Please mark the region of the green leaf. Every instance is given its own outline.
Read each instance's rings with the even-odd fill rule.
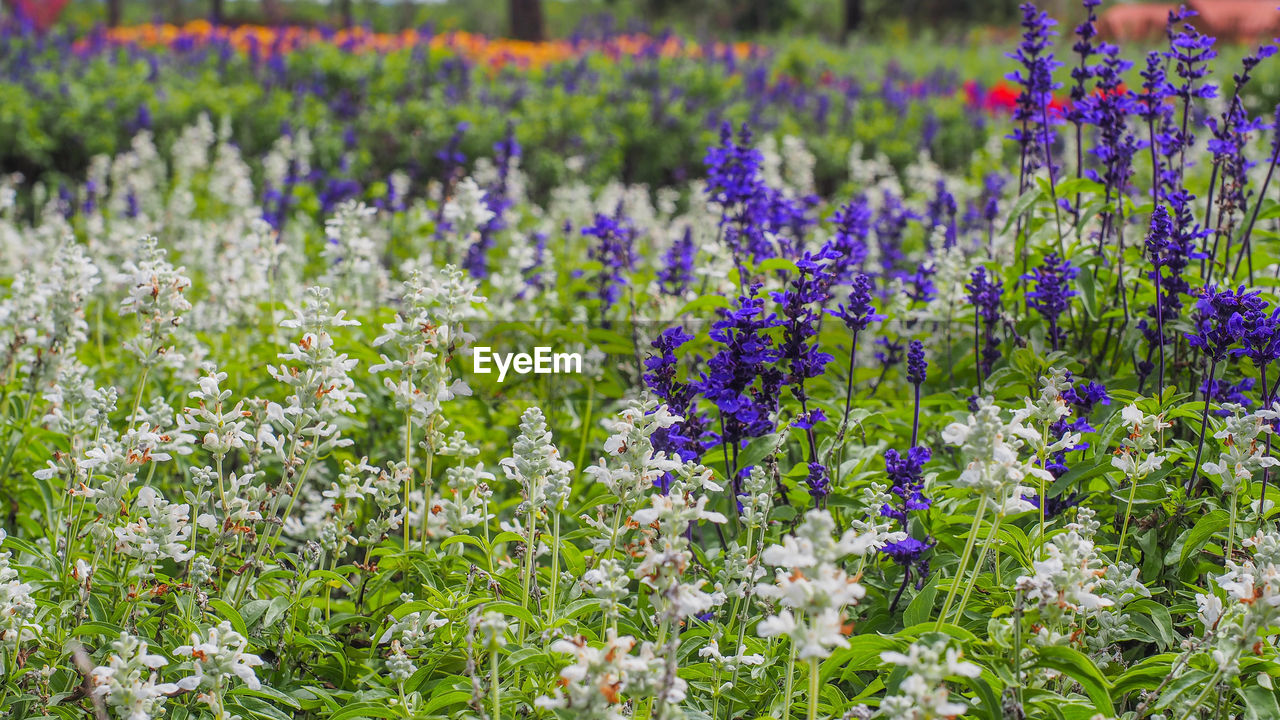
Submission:
[[[1081,291],[1081,296],[1086,313],[1091,320],[1096,320],[1098,308],[1097,302],[1095,280],[1092,272],[1084,271],[1077,276],[1077,283]]]
[[[1028,188],[1015,202],[1010,211],[1005,225],[1001,231],[1001,234],[1007,234],[1010,228],[1019,217],[1026,212],[1029,207],[1038,199],[1043,195],[1039,188]]]
[[[247,697],[238,697],[239,702],[231,702],[227,703],[227,709],[240,711],[236,714],[242,717],[253,717],[262,720],[290,720],[290,716],[271,705],[257,698]]]
[[[799,269],[793,261],[785,258],[768,258],[757,265],[756,269],[758,273],[763,273],[778,270],[785,270],[792,273],[798,273]]]
[[[297,699],[281,691],[266,685],[261,685],[259,689],[252,689],[242,686],[237,687],[228,694],[243,695],[258,697],[271,700],[295,710],[302,708]]]
[[[21,538],[10,535],[3,540],[0,544],[8,547],[21,553],[31,555],[35,557],[47,557],[47,554],[35,545]]]
[[[1256,219],[1260,221],[1280,217],[1280,204],[1273,201],[1268,201],[1263,204],[1267,207],[1260,211]]]
[[[1003,716],[1003,707],[997,694],[983,675],[972,678],[965,678],[964,683],[968,685],[981,700],[981,706],[988,720],[1001,720]]]
[[[509,602],[487,603],[484,608],[485,613],[493,611],[499,612],[506,616],[511,616],[521,620],[530,625],[534,625],[534,618],[532,612],[528,609]]]
[[[1217,509],[1201,517],[1185,537],[1179,557],[1179,564],[1185,562],[1190,555],[1200,550],[1216,532],[1225,527],[1229,521],[1229,515],[1225,510]]]
[[[290,599],[286,596],[281,595],[271,599],[269,606],[263,616],[262,623],[264,627],[272,627],[288,609],[290,606]]]
[[[943,623],[936,631],[949,636],[962,643],[970,643],[976,641],[978,637],[972,632],[955,624]],[[914,640],[924,635],[935,632],[935,621],[929,621],[924,623],[908,626],[899,631],[898,636]]]
[[[471,692],[462,690],[453,690],[439,694],[432,698],[421,711],[424,715],[430,715],[443,708],[469,701],[471,697]]]
[[[443,548],[456,544],[464,543],[474,545],[483,551],[487,553],[491,551],[481,538],[469,535],[462,534],[450,536],[440,543],[440,547]]]
[[[269,607],[272,601],[265,599],[257,599],[246,603],[241,609],[241,615],[247,626],[256,626]]]
[[[1147,658],[1127,670],[1115,681],[1112,691],[1114,697],[1119,698],[1127,694],[1143,690],[1154,690],[1168,676],[1171,665],[1175,660],[1175,656],[1171,654],[1162,654]]]
[[[123,628],[106,622],[97,622],[92,621],[79,624],[71,633],[74,637],[95,636],[107,637],[113,639],[118,638],[121,633],[124,632]]]
[[[503,531],[495,536],[490,545],[495,546],[499,544],[510,542],[524,543],[528,541],[527,536],[518,534],[510,531]]]
[[[404,714],[402,710],[390,707],[387,703],[367,702],[362,702],[346,706],[330,716],[330,720],[356,720],[360,718],[401,718]],[[432,708],[430,704],[423,714],[430,714]]]
[[[849,647],[837,651],[824,661],[820,668],[820,676],[825,683],[831,676],[840,671],[850,672],[874,669],[884,665],[879,656],[882,652],[900,649],[905,644],[894,638],[871,634],[849,637]]]
[[[1196,669],[1191,669],[1169,684],[1160,695],[1156,705],[1156,709],[1168,707],[1184,693],[1191,689],[1203,687],[1206,683],[1212,679],[1209,673]]]
[[[1059,646],[1049,646],[1040,649],[1037,660],[1040,666],[1060,671],[1074,679],[1085,691],[1098,710],[1108,715],[1114,715],[1109,691],[1111,686],[1089,657],[1072,648]]]
[[[1141,599],[1125,606],[1126,611],[1136,623],[1149,630],[1153,638],[1163,650],[1172,647],[1178,642],[1179,637],[1174,630],[1172,617],[1167,607],[1149,599]]]
[[[1245,705],[1245,717],[1249,720],[1273,720],[1280,717],[1280,706],[1273,691],[1258,685],[1252,685],[1237,690]]]
[[[738,469],[756,465],[769,455],[777,445],[778,439],[776,434],[770,434],[753,439],[738,457],[737,462]]]
[[[927,585],[913,598],[903,614],[903,622],[907,627],[927,622],[933,615],[933,610],[937,593],[937,583],[938,575],[934,574]]]
[[[208,603],[209,608],[215,612],[217,616],[228,621],[237,632],[242,635],[248,637],[249,633],[244,620],[237,610],[224,600],[218,599],[211,599]]]

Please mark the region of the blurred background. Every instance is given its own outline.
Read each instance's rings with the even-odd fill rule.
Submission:
[[[283,24],[325,26],[361,25],[376,31],[387,32],[429,25],[436,31],[458,30],[530,40],[570,37],[576,32],[594,29],[627,30],[669,29],[686,35],[744,38],[760,35],[802,35],[838,42],[857,32],[900,35],[925,29],[951,38],[960,37],[977,27],[1016,23],[1018,3],[1014,0],[69,0],[2,0],[11,10],[23,4],[35,15],[54,15],[59,23],[84,26],[99,24],[181,23],[201,18],[231,24]],[[1063,19],[1079,13],[1079,3],[1057,1],[1039,4]]]

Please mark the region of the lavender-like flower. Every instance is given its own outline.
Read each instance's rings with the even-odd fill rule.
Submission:
[[[1260,291],[1247,291],[1242,285],[1235,291],[1229,289],[1219,291],[1215,285],[1209,285],[1202,290],[1195,309],[1194,331],[1185,334],[1192,347],[1200,348],[1211,362],[1216,363],[1247,354],[1248,349],[1245,344],[1250,334],[1251,328],[1263,314],[1268,303],[1260,297]]]
[[[1167,83],[1164,58],[1159,51],[1152,51],[1147,54],[1145,67],[1140,73],[1143,79],[1142,92],[1137,95],[1135,110],[1137,115],[1145,121],[1148,127],[1148,145],[1151,157],[1153,182],[1152,197],[1154,201],[1158,201],[1167,189],[1172,189],[1172,178],[1165,174],[1169,167],[1162,170],[1159,160],[1159,151],[1163,141],[1168,139],[1166,131],[1171,122],[1172,109],[1166,101],[1171,91],[1171,86]],[[1160,135],[1156,131],[1156,127],[1160,128]]]
[[[735,458],[743,440],[768,434],[774,430],[773,414],[777,409],[783,374],[776,366],[781,354],[774,346],[767,331],[779,325],[777,316],[764,313],[764,299],[758,296],[759,285],[753,285],[746,294],[739,297],[732,309],[723,311],[722,318],[713,325],[709,337],[723,347],[707,361],[707,370],[694,386],[699,393],[716,407],[720,414],[720,432],[709,431],[704,447],[722,446],[730,476],[734,478],[735,493],[740,492],[738,470],[728,456],[731,450]]]
[[[815,461],[808,463],[808,475],[806,480],[815,508],[823,506],[831,491],[831,482],[830,471],[823,463]]]
[[[1253,268],[1251,246],[1251,236],[1262,204],[1261,201],[1254,203],[1253,212],[1242,236],[1240,254],[1230,276],[1235,277],[1243,260],[1248,259],[1249,281],[1253,282]],[[1269,164],[1266,176],[1259,192],[1259,198],[1265,197],[1275,171],[1280,155],[1280,104],[1277,104],[1272,124],[1273,131]]]
[[[670,246],[664,256],[664,266],[657,272],[659,286],[664,293],[679,297],[689,290],[694,278],[694,264],[696,248],[692,238],[691,228],[686,227],[682,235]]]
[[[1193,100],[1216,97],[1217,85],[1199,82],[1208,74],[1208,63],[1217,56],[1213,47],[1215,39],[1202,34],[1188,23],[1182,25],[1182,31],[1173,31],[1176,25],[1198,14],[1184,7],[1170,13],[1169,24],[1171,34],[1171,46],[1164,56],[1173,63],[1178,82],[1170,82],[1170,94],[1182,101],[1181,125],[1172,138],[1172,145],[1177,146],[1179,159],[1176,177],[1179,184],[1184,176],[1186,148],[1194,143],[1194,135],[1189,132],[1190,111]]]
[[[999,202],[1007,179],[1001,174],[994,171],[986,175],[983,184],[981,215],[986,224],[987,232],[987,253],[989,258],[994,257],[994,245],[995,225],[999,215]]]
[[[1167,193],[1169,208],[1167,213],[1172,225],[1167,234],[1162,222],[1157,219],[1164,212],[1159,206],[1153,212],[1153,226],[1146,242],[1145,252],[1154,266],[1151,276],[1157,287],[1156,301],[1147,310],[1147,315],[1156,321],[1155,329],[1146,318],[1138,324],[1150,344],[1146,361],[1139,363],[1139,375],[1142,380],[1152,371],[1150,360],[1152,354],[1160,349],[1162,336],[1164,344],[1172,343],[1173,338],[1165,328],[1180,318],[1184,305],[1183,297],[1191,294],[1191,288],[1185,277],[1185,270],[1193,260],[1204,256],[1196,250],[1198,240],[1208,234],[1194,220],[1191,210],[1192,195],[1180,188]]]
[[[779,348],[782,359],[786,361],[790,371],[783,381],[791,387],[803,404],[805,400],[803,384],[806,379],[816,377],[824,373],[825,365],[832,359],[830,355],[819,350],[816,342],[810,342],[817,334],[817,322],[822,305],[828,298],[827,288],[831,286],[827,262],[833,259],[831,255],[806,253],[797,263],[798,273],[786,289],[772,293],[772,297],[779,307],[783,332],[783,341]]]
[[[1055,167],[1052,156],[1054,137],[1052,127],[1054,120],[1049,111],[1054,91],[1062,86],[1053,79],[1054,71],[1062,64],[1054,60],[1051,49],[1052,39],[1057,33],[1051,29],[1057,22],[1028,2],[1018,6],[1022,13],[1023,38],[1017,50],[1008,56],[1020,62],[1022,68],[1007,75],[1007,79],[1023,87],[1017,99],[1013,119],[1019,126],[1008,136],[1017,142],[1021,149],[1019,193],[1025,191],[1029,177],[1041,167],[1048,169],[1051,190],[1055,185]],[[1055,215],[1058,210],[1057,198],[1053,197]]]
[[[1202,289],[1196,308],[1194,323],[1195,331],[1186,334],[1190,346],[1202,349],[1210,363],[1202,388],[1213,389],[1218,364],[1249,353],[1248,341],[1257,331],[1260,323],[1265,323],[1268,317],[1266,313],[1267,302],[1260,297],[1260,291],[1248,292],[1242,285],[1235,292],[1229,289],[1220,291],[1212,284]],[[1192,476],[1187,486],[1188,492],[1196,488],[1211,398],[1210,393],[1205,393],[1202,418]]]
[[[650,391],[665,404],[671,413],[683,418],[670,425],[656,428],[651,437],[654,449],[665,452],[670,456],[678,456],[681,461],[696,463],[701,459],[703,449],[701,438],[706,429],[707,419],[697,408],[698,390],[693,384],[679,379],[677,349],[694,338],[679,326],[674,326],[663,331],[651,344],[655,352],[644,359],[645,370],[644,380]],[[654,484],[665,490],[671,479],[667,474]]]
[[[918,440],[921,386],[926,378],[928,365],[925,356],[923,344],[918,340],[912,340],[909,345],[907,357],[907,379],[913,385],[914,397],[914,405],[912,435],[912,448],[916,445]]]
[[[1212,275],[1219,241],[1226,234],[1227,240],[1225,267],[1229,261],[1234,222],[1234,211],[1245,209],[1247,198],[1248,170],[1256,164],[1247,158],[1244,151],[1252,133],[1266,127],[1260,118],[1251,118],[1241,99],[1241,92],[1250,81],[1254,70],[1262,60],[1275,54],[1275,46],[1268,45],[1260,48],[1256,54],[1244,56],[1242,70],[1233,76],[1235,86],[1232,96],[1220,118],[1211,117],[1206,122],[1213,136],[1208,145],[1215,158],[1208,191],[1205,226],[1215,229],[1214,239],[1205,270],[1206,283]],[[1218,214],[1216,222],[1209,222],[1214,205],[1214,190],[1218,190],[1217,206]],[[1223,231],[1224,215],[1229,226]],[[1219,177],[1222,182],[1215,188],[1215,182]]]
[[[873,304],[872,287],[872,282],[869,276],[865,274],[859,274],[854,278],[849,296],[846,302],[838,305],[837,309],[825,311],[830,315],[841,320],[855,335],[868,327],[870,323],[884,320],[885,316],[876,313],[876,309]]]
[[[738,266],[740,278],[745,283],[745,271],[742,266],[744,256],[755,258],[772,256],[774,252],[770,241],[765,236],[768,188],[761,177],[762,154],[752,146],[752,134],[745,123],[741,126],[735,142],[732,126],[727,122],[721,126],[721,144],[709,149],[704,159],[707,170],[706,192],[711,202],[721,206],[720,226],[726,243],[730,249]]]
[[[901,270],[900,265],[905,258],[902,240],[908,225],[912,221],[920,218],[904,205],[901,198],[886,190],[883,195],[883,201],[875,219],[874,229],[883,273],[888,277],[894,276]]]
[[[995,362],[1001,357],[996,332],[1001,319],[1001,299],[1003,290],[1002,281],[983,266],[979,266],[970,274],[971,281],[965,286],[969,292],[969,298],[975,309],[974,325],[975,341],[975,363],[978,373],[978,383],[980,392],[986,376],[990,374]]]
[[[1139,147],[1138,140],[1128,131],[1127,118],[1134,108],[1133,94],[1124,89],[1123,76],[1132,66],[1131,62],[1122,59],[1116,46],[1104,43],[1098,47],[1104,61],[1095,68],[1097,78],[1096,93],[1080,102],[1082,114],[1089,123],[1098,128],[1097,143],[1091,152],[1102,162],[1104,173],[1100,179],[1091,171],[1088,175],[1104,184],[1107,204],[1103,214],[1103,228],[1099,236],[1098,255],[1103,253],[1106,240],[1111,232],[1117,211],[1110,201],[1127,195],[1134,157]]]
[[[912,340],[909,345],[907,357],[907,375],[908,381],[915,385],[919,385],[925,382],[928,365],[924,355],[924,350],[922,342],[918,340]]]
[[[819,349],[816,339],[820,308],[827,299],[827,290],[831,284],[827,263],[838,256],[829,250],[816,256],[807,253],[796,263],[799,272],[787,289],[773,293],[773,300],[778,304],[783,332],[783,340],[779,348],[781,360],[785,361],[789,371],[783,379],[801,405],[805,432],[809,448],[810,492],[817,507],[822,505],[829,491],[829,471],[819,463],[816,438],[813,428],[813,417],[809,411],[805,380],[822,375],[832,356]]]
[[[1070,104],[1065,113],[1066,120],[1074,125],[1077,154],[1076,177],[1082,177],[1084,168],[1083,147],[1083,126],[1089,119],[1085,102],[1089,95],[1087,84],[1095,76],[1097,68],[1089,64],[1090,58],[1101,50],[1093,41],[1098,36],[1096,8],[1101,4],[1101,0],[1083,0],[1082,4],[1086,12],[1086,20],[1075,28],[1077,39],[1072,48],[1079,59],[1078,65],[1072,68],[1070,73],[1074,83],[1069,91]],[[1075,204],[1078,209],[1079,197]]]
[[[592,225],[581,230],[583,236],[596,238],[597,242],[588,250],[588,258],[602,265],[596,279],[597,297],[601,300],[603,309],[606,313],[619,299],[622,287],[628,284],[627,274],[634,268],[634,240],[637,233],[619,206],[616,216],[612,217],[598,213]]]
[[[957,227],[956,223],[957,211],[957,206],[955,198],[947,189],[945,181],[940,178],[937,182],[935,195],[928,204],[926,210],[926,220],[928,228],[936,228],[940,226],[944,228],[944,248],[950,248],[955,244],[957,237]],[[932,252],[938,249],[932,247],[928,249]]]
[[[841,320],[851,332],[849,356],[847,373],[845,406],[837,440],[843,440],[851,408],[852,394],[858,337],[872,322],[883,320],[885,316],[877,314],[873,303],[871,278],[865,274],[859,274],[854,277],[846,304],[839,304],[836,310],[826,309],[828,314]]]
[[[893,449],[887,450],[884,455],[887,473],[892,483],[890,491],[896,502],[881,506],[880,514],[898,521],[900,528],[909,535],[902,540],[885,545],[880,551],[904,569],[901,585],[890,607],[894,609],[903,592],[914,576],[917,590],[922,587],[929,573],[929,562],[924,556],[935,544],[932,538],[918,539],[910,535],[910,513],[929,510],[933,502],[924,495],[923,465],[931,459],[931,451],[926,447],[912,445],[905,458]]]
[[[741,126],[735,142],[732,125],[725,121],[720,130],[720,145],[711,147],[703,160],[707,168],[706,193],[712,202],[726,209],[751,202],[760,194],[763,183],[759,174],[763,155],[752,146],[752,134],[745,123]]]
[[[514,126],[509,124],[503,138],[494,145],[495,161],[498,171],[496,180],[484,195],[484,201],[491,215],[487,222],[480,229],[476,241],[469,247],[462,264],[474,278],[485,278],[488,274],[488,251],[493,245],[496,234],[506,228],[506,211],[513,205],[508,192],[511,171],[519,161],[522,149],[515,136]]]
[[[1251,406],[1253,402],[1247,393],[1253,390],[1257,382],[1252,378],[1244,378],[1235,384],[1221,380],[1210,380],[1206,377],[1199,387],[1199,392],[1206,397],[1211,398],[1211,401],[1220,405],[1228,403],[1235,404],[1245,407]],[[1232,412],[1224,407],[1212,412],[1219,417],[1228,417]]]
[[[1048,334],[1053,350],[1058,350],[1065,337],[1065,332],[1060,326],[1060,316],[1070,308],[1070,299],[1077,294],[1071,287],[1071,282],[1078,274],[1078,270],[1068,261],[1064,261],[1055,253],[1051,253],[1045,257],[1043,265],[1024,278],[1034,283],[1034,288],[1027,293],[1029,307],[1039,312],[1049,325]]]
[[[1152,214],[1149,233],[1145,243],[1146,252],[1153,265],[1153,270],[1148,274],[1155,281],[1156,300],[1149,312],[1154,313],[1157,323],[1157,329],[1154,340],[1159,352],[1159,384],[1156,391],[1161,392],[1164,387],[1166,365],[1165,350],[1167,340],[1164,330],[1164,317],[1161,284],[1162,267],[1165,251],[1173,232],[1172,221],[1164,205],[1157,205]],[[1152,339],[1148,332],[1148,340]]]
[[[436,159],[441,163],[442,197],[448,197],[452,195],[453,189],[462,174],[466,161],[466,156],[461,149],[461,143],[465,133],[469,128],[469,123],[463,122],[457,125],[453,134],[444,147],[435,154]],[[445,231],[451,229],[444,215],[446,203],[440,202],[437,207],[435,215],[436,234],[439,238]]]
[[[829,244],[836,254],[836,258],[832,262],[832,272],[838,282],[846,282],[851,278],[854,272],[864,264],[867,256],[867,241],[870,236],[873,214],[865,197],[860,196],[840,208],[832,218],[835,227],[833,236]]]

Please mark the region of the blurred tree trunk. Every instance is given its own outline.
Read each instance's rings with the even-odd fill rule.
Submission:
[[[107,0],[107,25],[110,27],[115,27],[119,25],[121,18],[121,0]]]
[[[851,35],[860,29],[863,22],[863,4],[862,0],[844,0],[844,19],[841,39],[846,39]]]
[[[263,23],[267,25],[277,25],[283,23],[284,19],[284,12],[280,5],[279,0],[262,0],[262,11]]]
[[[545,38],[545,28],[542,10],[541,0],[510,0],[509,6],[510,14],[511,36],[516,39],[534,42],[542,42]]]
[[[213,24],[218,25],[223,23],[223,0],[212,0],[210,20]]]
[[[352,0],[341,0],[340,7],[342,22],[342,26],[345,28],[350,28],[354,24],[353,19]]]

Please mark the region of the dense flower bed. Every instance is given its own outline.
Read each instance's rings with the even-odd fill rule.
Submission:
[[[520,124],[496,115],[379,166],[361,139],[390,107],[376,101],[412,84],[412,52],[334,54],[316,46],[282,57],[284,66],[208,50],[84,49],[77,61],[54,59],[54,45],[14,44],[5,58],[10,92],[49,91],[41,72],[29,81],[14,70],[80,63],[65,96],[76,99],[123,68],[156,66],[155,114],[122,147],[86,158],[83,174],[0,178],[0,711],[14,718],[1279,718],[1280,532],[1276,529],[1273,435],[1280,419],[1279,127],[1245,102],[1256,74],[1275,61],[1273,44],[1227,64],[1182,15],[1135,68],[1085,23],[1074,29],[1070,58],[1055,60],[1052,19],[1026,4],[1009,115],[983,114],[992,131],[949,170],[931,152],[943,140],[894,116],[871,115],[915,135],[903,164],[852,138],[820,179],[827,135],[722,121],[701,150],[683,159],[691,176],[651,187],[589,168],[590,157],[531,145]],[[589,82],[604,96],[707,75],[750,83],[752,71],[681,59],[610,69],[590,57],[526,75],[528,92],[570,66],[602,74]],[[306,67],[344,76],[314,92],[329,112],[340,88],[369,84],[339,126],[306,121],[294,83]],[[250,95],[225,121],[167,94]],[[885,84],[884,110],[920,79]],[[456,56],[421,55],[430,73]],[[530,166],[556,163],[540,188]]]
[[[246,159],[265,155],[279,134],[306,130],[315,148],[312,170],[353,182],[364,199],[395,170],[408,171],[417,181],[438,175],[445,164],[435,155],[465,123],[459,146],[470,159],[489,152],[511,121],[526,152],[523,164],[537,198],[569,179],[564,159],[582,157],[582,174],[595,185],[616,178],[653,187],[687,181],[699,172],[699,159],[723,121],[748,122],[760,133],[805,136],[819,159],[815,179],[828,192],[844,175],[844,161],[854,141],[886,154],[900,169],[915,159],[924,144],[940,162],[958,168],[987,138],[985,113],[966,106],[954,71],[917,73],[878,63],[851,71],[842,57],[812,61],[799,52],[773,53],[752,47],[704,46],[668,36],[605,36],[533,47],[460,34],[379,36],[358,32],[325,36],[318,31],[284,30],[267,35],[260,29],[130,28],[79,37],[57,34],[36,38],[9,27],[0,42],[0,160],[5,168],[53,183],[83,181],[92,156],[125,151],[137,130],[148,129],[165,147],[203,113],[217,125],[227,122]]]
[[[229,45],[242,52],[264,54],[287,53],[316,44],[332,45],[349,52],[390,52],[420,45],[453,51],[474,63],[495,67],[511,64],[525,68],[575,59],[592,52],[614,57],[637,56],[684,57],[732,57],[742,61],[764,51],[746,42],[730,44],[712,43],[706,47],[674,36],[652,37],[640,34],[617,34],[594,39],[583,37],[537,43],[500,38],[490,38],[461,31],[452,31],[439,34],[411,29],[398,33],[376,33],[357,27],[347,29],[247,26],[219,27],[204,21],[192,21],[182,25],[158,24],[112,28],[103,31],[105,40],[111,44],[184,49],[209,45],[217,47]],[[74,46],[81,51],[89,49],[93,42],[84,40]]]

